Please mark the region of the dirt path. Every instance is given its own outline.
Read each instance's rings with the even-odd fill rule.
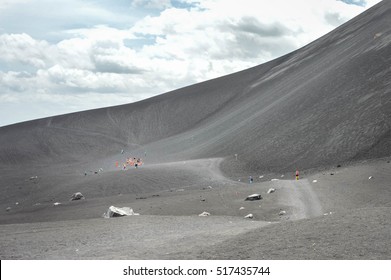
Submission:
[[[320,202],[316,194],[313,190],[311,185],[306,179],[302,179],[297,181],[279,181],[278,186],[283,189],[282,193],[281,202],[286,204],[292,208],[289,214],[290,218],[296,220],[309,218],[323,215],[323,210]]]

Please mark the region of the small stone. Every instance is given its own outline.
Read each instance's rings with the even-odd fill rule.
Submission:
[[[211,216],[210,215],[210,213],[206,212],[204,212],[198,215],[201,217]]]
[[[286,211],[282,210],[281,210],[278,215],[281,216],[286,214]]]
[[[263,197],[259,194],[253,194],[249,196],[244,200],[246,201],[248,201],[261,200],[262,198]]]

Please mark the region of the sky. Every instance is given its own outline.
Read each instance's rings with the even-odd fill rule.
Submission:
[[[376,0],[220,0],[0,0],[0,126],[55,115],[135,102],[176,89],[259,65],[303,46],[332,30],[380,1]]]

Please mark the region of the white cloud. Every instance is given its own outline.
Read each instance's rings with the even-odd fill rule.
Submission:
[[[133,7],[142,7],[152,9],[158,9],[160,10],[168,8],[172,6],[170,0],[134,0],[130,2]]]
[[[298,48],[324,34],[343,22],[363,11],[366,8],[334,0],[322,0],[318,1],[304,0],[289,1],[283,0],[266,1],[252,0],[233,1],[229,0],[207,0],[203,1],[181,0],[182,6],[173,4],[169,1],[146,1],[136,0],[130,6],[151,9],[161,9],[160,13],[147,16],[127,26],[115,27],[102,23],[88,27],[65,30],[55,35],[62,38],[57,41],[38,39],[26,33],[13,34],[4,32],[0,36],[0,110],[5,110],[9,104],[18,104],[23,108],[24,104],[36,104],[26,109],[31,112],[31,118],[39,117],[38,109],[40,104],[49,104],[61,113],[89,108],[105,106],[138,100],[184,86],[244,69],[264,62]],[[89,3],[83,5],[83,11],[88,14],[87,18],[108,18],[111,14]],[[372,5],[380,1],[372,0],[367,2]],[[52,109],[45,114],[57,114]],[[7,5],[2,4],[0,8],[7,10]],[[79,1],[71,0],[72,5]],[[80,16],[76,21],[83,22]],[[2,124],[8,123],[1,118]]]

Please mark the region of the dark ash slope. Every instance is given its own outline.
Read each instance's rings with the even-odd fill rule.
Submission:
[[[246,169],[255,170],[288,171],[296,168],[305,169],[365,158],[383,157],[391,154],[390,135],[391,106],[390,81],[391,49],[390,45],[391,1],[383,1],[368,11],[302,49],[270,62],[244,71],[188,87],[132,104],[59,116],[0,128],[0,162],[5,165],[18,163],[87,162],[95,158],[104,158],[116,153],[124,147],[128,150],[140,149],[140,153],[147,149],[151,160],[180,160],[192,158],[227,157],[237,153]]]

